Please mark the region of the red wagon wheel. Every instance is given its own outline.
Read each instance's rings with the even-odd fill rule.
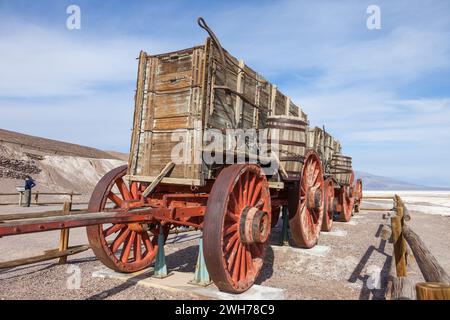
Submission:
[[[220,290],[229,292],[238,293],[245,291],[252,286],[262,267],[265,251],[268,243],[271,227],[271,203],[268,183],[264,174],[259,166],[252,164],[235,164],[223,169],[218,176],[212,188],[207,204],[203,229],[205,262],[211,278]]]
[[[134,272],[148,267],[152,262],[157,252],[158,246],[157,240],[160,230],[163,229],[167,237],[168,227],[161,228],[159,224],[154,224],[142,225],[138,223],[131,224],[109,224],[86,226],[88,239],[92,249],[99,260],[108,267],[114,270],[122,272]],[[130,186],[122,179],[127,171],[127,165],[125,165],[109,171],[98,183],[91,197],[88,208],[88,212],[96,212],[105,211],[112,208],[116,209],[130,207],[138,207],[144,205],[144,199],[141,195],[143,187],[137,182],[133,182]]]
[[[296,245],[305,248],[311,248],[317,244],[323,218],[324,186],[323,174],[321,161],[319,156],[314,150],[309,150],[306,155],[298,188],[293,192],[289,192],[289,223],[292,237]]]
[[[327,178],[324,183],[324,207],[323,220],[321,230],[327,232],[331,230],[333,224],[334,206],[334,204],[333,206],[335,194],[334,193],[334,183],[332,178]]]
[[[350,182],[348,186],[342,186],[340,189],[339,200],[341,209],[339,213],[339,217],[338,220],[342,222],[350,222],[354,207],[353,184],[354,178],[354,174],[352,171],[350,178]]]

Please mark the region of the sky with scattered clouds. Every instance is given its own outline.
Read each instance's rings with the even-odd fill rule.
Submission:
[[[355,169],[427,185],[450,187],[450,2],[445,0],[404,1],[400,0],[382,1],[181,1],[14,1],[0,0],[0,128],[112,150],[128,152],[132,124],[133,102],[137,68],[136,58],[141,49],[151,53],[160,53],[204,43],[206,33],[196,25],[196,17],[203,16],[219,37],[223,46],[233,54],[261,73],[295,101],[308,114],[312,125],[323,125],[343,143],[345,153],[353,155]],[[72,3],[81,7],[81,30],[66,29],[67,9]],[[374,4],[381,8],[381,30],[370,30],[366,27],[367,7]]]

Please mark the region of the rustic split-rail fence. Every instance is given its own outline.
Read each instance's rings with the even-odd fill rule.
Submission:
[[[367,200],[388,200],[392,199],[394,205],[391,211],[384,208],[360,208],[360,210],[380,211],[387,212],[383,214],[385,222],[381,230],[381,238],[386,241],[389,240],[393,245],[393,257],[388,277],[388,284],[386,290],[386,298],[393,300],[450,300],[450,278],[423,241],[410,227],[407,223],[412,218],[405,204],[399,195],[393,196],[379,196],[363,197]],[[408,266],[415,260],[420,270],[425,282],[415,283],[408,277]]]

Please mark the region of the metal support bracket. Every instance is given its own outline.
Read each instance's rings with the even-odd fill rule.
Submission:
[[[168,273],[166,264],[165,260],[164,241],[164,233],[160,232],[158,236],[158,249],[155,263],[154,268],[154,273],[152,277],[160,279],[165,278],[171,275],[172,275],[172,273]]]
[[[289,221],[288,208],[285,206],[283,206],[282,211],[282,234],[280,244],[281,246],[288,245],[289,245]]]
[[[211,284],[212,282],[209,275],[208,271],[206,267],[205,261],[203,253],[203,238],[199,238],[199,249],[198,258],[197,260],[195,272],[194,279],[188,282],[191,284],[197,285],[205,287]]]

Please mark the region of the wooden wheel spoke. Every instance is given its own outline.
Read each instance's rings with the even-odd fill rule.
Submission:
[[[234,241],[232,246],[231,246],[229,251],[231,251],[231,252],[228,258],[227,267],[230,273],[231,272],[234,265],[235,260],[240,243],[239,241]]]
[[[253,260],[251,255],[250,248],[246,248],[246,253],[247,269],[247,273],[253,273]]]
[[[138,182],[135,181],[131,183],[130,190],[132,198],[137,200],[138,198],[139,200],[139,193],[138,195],[139,189],[139,187]]]
[[[117,232],[123,228],[127,226],[123,224],[114,224],[102,232],[105,238],[111,235],[112,234]]]
[[[143,232],[145,233],[142,233],[142,237],[144,244],[144,245],[146,249],[146,255],[150,253],[155,249],[153,243],[151,241],[147,232]]]
[[[256,175],[252,175],[251,182],[249,184],[248,192],[247,203],[251,205],[252,196],[254,191],[255,185],[257,178],[256,180]]]
[[[125,240],[129,234],[131,230],[127,227],[128,228],[123,228],[116,239],[113,241],[110,247],[112,252],[115,253],[118,249],[120,246]]]
[[[130,256],[131,249],[135,240],[136,232],[132,231],[131,231],[125,242],[124,247],[124,248],[122,251],[120,259],[123,263],[126,263],[128,260]]]
[[[125,184],[122,178],[118,178],[116,181],[116,185],[123,198],[125,201],[129,201],[133,199],[133,198],[128,188]]]
[[[242,248],[241,251],[240,270],[239,273],[239,280],[244,279],[245,279],[246,275],[246,264],[247,266],[246,257],[246,252],[245,245],[242,244],[241,247]]]
[[[230,250],[234,245],[238,239],[240,234],[236,233],[232,236],[231,236],[225,248],[225,252],[229,252]]]
[[[229,227],[224,230],[224,235],[226,236],[237,231],[238,227],[238,224],[236,223]]]
[[[239,276],[241,260],[242,245],[243,244],[239,243],[237,251],[234,265],[233,269],[232,276],[233,281],[237,282],[239,280]]]
[[[111,191],[110,191],[108,195],[108,198],[112,201],[119,207],[121,207],[123,202],[123,200]]]
[[[137,233],[134,245],[134,251],[133,249],[134,254],[134,258],[137,262],[141,261],[142,257],[142,238],[140,233]]]
[[[251,206],[253,206],[255,204],[259,197],[262,189],[263,183],[261,180],[256,186],[254,193],[253,192],[252,198],[249,204]]]
[[[243,206],[246,206],[248,203],[249,191],[249,187],[250,181],[249,176],[250,174],[248,170],[245,174],[245,176],[244,187],[242,196]]]

